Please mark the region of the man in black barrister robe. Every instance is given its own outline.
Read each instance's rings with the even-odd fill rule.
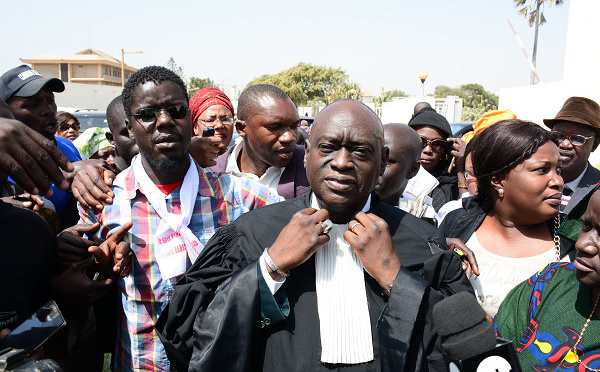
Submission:
[[[218,231],[208,243],[203,252],[176,287],[170,302],[155,325],[173,365],[178,371],[318,371],[334,370],[355,371],[446,371],[439,349],[439,341],[430,315],[433,305],[447,295],[471,288],[461,269],[460,260],[436,243],[437,230],[430,225],[396,208],[381,203],[372,192],[386,165],[388,150],[383,143],[383,130],[380,120],[368,107],[357,101],[343,100],[330,105],[320,113],[313,125],[310,139],[306,143],[305,165],[312,192],[302,197],[264,207],[248,213]]]

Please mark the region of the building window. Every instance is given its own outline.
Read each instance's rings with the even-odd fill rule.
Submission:
[[[60,70],[61,80],[64,82],[68,82],[69,80],[68,75],[69,77],[68,70],[68,64],[66,63],[61,63],[60,66]]]

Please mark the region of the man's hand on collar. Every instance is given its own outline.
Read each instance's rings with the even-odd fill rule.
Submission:
[[[329,212],[325,209],[316,210],[312,208],[306,208],[295,213],[290,221],[284,228],[268,251],[270,257],[279,270],[277,272],[269,270],[272,278],[277,281],[281,279],[280,271],[287,272],[307,261],[318,249],[329,241],[329,236],[324,233],[326,226],[322,223],[329,218]]]
[[[348,229],[344,234],[344,238],[354,249],[365,269],[379,284],[383,290],[389,290],[391,287],[401,267],[401,263],[393,244],[387,222],[373,213],[365,213],[361,211],[357,213],[353,219],[348,224]]]

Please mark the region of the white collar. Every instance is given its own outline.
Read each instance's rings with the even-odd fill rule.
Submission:
[[[315,192],[312,192],[310,198],[310,204],[313,209],[319,210],[321,209],[318,203],[318,199],[314,193]],[[369,193],[369,196],[366,202],[362,208],[361,211],[366,213],[370,210],[371,206],[371,196]]]
[[[243,177],[251,179],[268,187],[277,195],[277,188],[282,174],[285,168],[283,167],[270,166],[261,177],[251,173],[245,173],[240,170],[237,161],[240,155],[242,148],[243,142],[236,144],[236,145],[229,155],[226,162],[226,167],[225,171],[239,177]]]

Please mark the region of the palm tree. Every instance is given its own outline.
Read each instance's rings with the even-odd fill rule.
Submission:
[[[530,27],[535,26],[534,43],[532,57],[532,61],[534,68],[536,65],[537,46],[538,36],[538,27],[546,22],[543,12],[543,7],[547,4],[550,6],[558,6],[563,4],[564,0],[512,0],[516,7],[520,7],[519,11],[528,21]],[[535,75],[532,70],[531,77],[531,84],[535,84]]]

